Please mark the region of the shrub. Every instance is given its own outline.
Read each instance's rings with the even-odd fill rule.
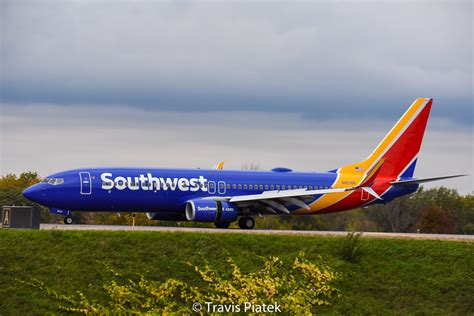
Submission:
[[[322,264],[318,265],[305,259],[304,254],[300,253],[291,264],[285,265],[278,257],[270,257],[265,259],[263,268],[255,272],[246,273],[242,272],[236,263],[229,257],[228,261],[232,270],[227,279],[208,265],[203,268],[193,267],[201,280],[202,285],[198,287],[183,281],[170,278],[163,282],[151,281],[140,275],[135,279],[125,278],[122,274],[107,266],[109,278],[103,286],[107,299],[104,303],[89,298],[79,290],[76,295],[66,295],[55,292],[37,279],[30,282],[21,282],[37,288],[58,300],[60,309],[64,311],[86,314],[166,314],[173,313],[186,314],[193,313],[191,309],[192,304],[196,302],[204,303],[209,302],[216,304],[242,305],[247,302],[258,304],[280,304],[282,312],[292,314],[312,314],[317,306],[330,304],[331,299],[339,296],[339,291],[332,286],[332,281],[338,278],[339,274],[332,271],[330,267]]]
[[[342,259],[349,262],[355,263],[359,261],[363,253],[363,251],[361,239],[362,233],[349,232],[341,241],[338,248],[338,252]]]

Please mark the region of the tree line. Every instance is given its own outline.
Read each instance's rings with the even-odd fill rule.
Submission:
[[[267,229],[323,230],[348,231],[408,232],[433,233],[474,234],[474,194],[460,195],[456,190],[443,187],[429,189],[421,188],[414,194],[396,199],[388,204],[381,204],[344,212],[328,214],[303,216],[267,216],[256,219],[256,227]],[[58,223],[63,221],[60,216],[50,214],[48,209],[26,199],[22,196],[22,191],[29,186],[42,181],[37,172],[24,172],[19,175],[9,174],[0,177],[0,205],[31,205],[41,210],[41,222],[46,223]],[[131,213],[123,213],[119,215],[115,213],[93,212],[74,212],[75,223],[98,224],[116,224],[129,225],[134,221],[139,225],[194,226],[211,226],[213,224],[184,222],[180,223],[148,220],[145,214],[140,213],[135,216]]]

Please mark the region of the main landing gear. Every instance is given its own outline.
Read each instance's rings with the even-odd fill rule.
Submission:
[[[69,216],[64,217],[64,224],[71,225],[69,224],[73,224],[73,219],[72,217],[68,215]]]
[[[241,229],[250,229],[254,228],[255,224],[255,220],[251,217],[247,216],[243,216],[245,217],[241,217],[238,221],[238,224]]]
[[[255,220],[252,217],[248,216],[242,216],[238,221],[238,226],[242,229],[250,229],[254,228],[255,224]],[[229,227],[231,223],[229,222],[215,222],[214,225],[218,228],[225,229]]]

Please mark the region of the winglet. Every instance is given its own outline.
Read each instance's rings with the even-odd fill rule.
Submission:
[[[213,169],[218,170],[222,170],[224,165],[225,161],[221,161],[219,162],[215,165],[214,165]]]

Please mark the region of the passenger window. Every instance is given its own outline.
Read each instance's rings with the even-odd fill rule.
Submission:
[[[253,189],[253,185],[251,184],[249,184],[249,189]]]
[[[243,188],[244,186],[244,189],[247,189],[247,184],[244,184]]]
[[[263,190],[263,185],[259,185],[260,190]]]
[[[277,185],[276,188],[278,190],[280,190],[280,185]]]
[[[232,184],[232,188],[235,189],[236,189],[236,184]]]
[[[271,185],[270,188],[272,190],[274,190],[274,185]]]
[[[227,189],[230,189],[230,184],[227,184]]]
[[[238,184],[238,189],[242,189],[242,185],[240,184]]]

